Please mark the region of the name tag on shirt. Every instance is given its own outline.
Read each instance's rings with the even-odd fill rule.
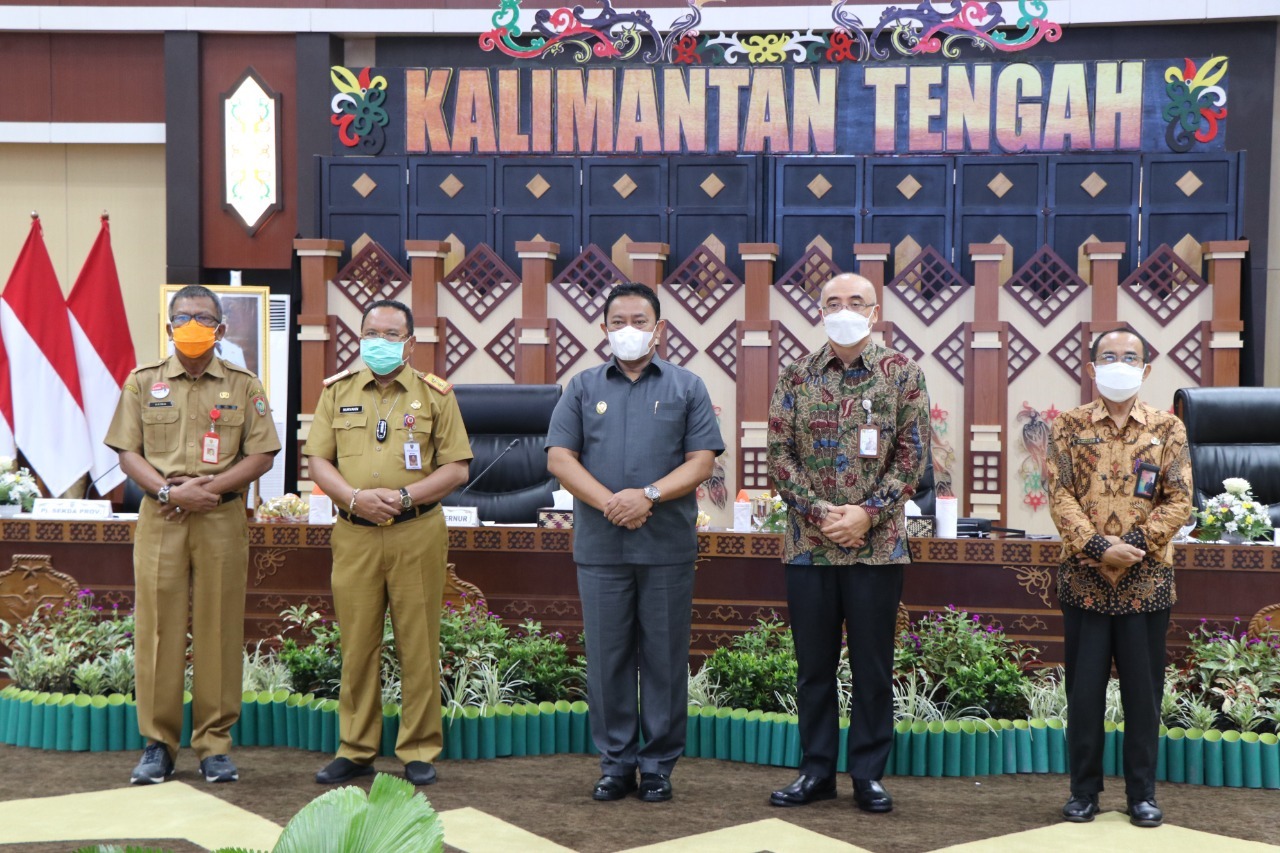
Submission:
[[[148,407],[153,408],[165,408],[174,406],[172,401],[152,401],[148,403]]]
[[[363,405],[353,405],[351,406],[342,406],[339,410],[341,414],[359,413],[363,413]]]
[[[1094,445],[1102,443],[1103,439],[1099,437],[1087,438],[1081,438],[1077,437],[1072,440],[1072,445]]]
[[[858,426],[858,458],[878,458],[879,454],[880,432],[878,426],[867,424]]]
[[[202,462],[209,464],[214,464],[218,463],[220,442],[219,436],[215,433],[211,431],[203,435],[202,448]]]
[[[422,470],[421,457],[419,443],[415,441],[410,441],[404,443],[404,457],[406,470]]]

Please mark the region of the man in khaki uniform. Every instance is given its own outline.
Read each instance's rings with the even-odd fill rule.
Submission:
[[[119,452],[121,469],[147,493],[140,507],[134,548],[136,689],[139,730],[148,743],[131,779],[134,784],[157,783],[172,775],[182,727],[183,693],[189,594],[193,601],[192,637],[195,661],[192,745],[200,758],[201,774],[210,782],[236,781],[238,772],[228,756],[231,730],[241,708],[244,610],[248,557],[248,537],[243,493],[248,484],[269,470],[280,445],[261,382],[251,372],[214,356],[213,345],[226,332],[220,302],[211,290],[191,285],[176,293],[170,307],[168,332],[177,347],[174,356],[137,368],[128,378],[104,443]]]
[[[439,693],[439,626],[447,553],[447,529],[437,502],[467,481],[472,453],[451,385],[433,374],[420,374],[407,365],[414,346],[412,311],[400,302],[381,300],[367,308],[361,326],[361,352],[366,368],[344,372],[326,380],[303,452],[309,459],[311,477],[340,509],[331,538],[333,553],[332,585],[336,615],[342,634],[342,688],[339,701],[341,743],[336,757],[315,776],[319,784],[337,784],[372,772],[381,736],[382,708],[379,678],[384,619],[389,604],[402,672],[402,712],[396,754],[405,764],[405,777],[416,785],[433,784],[437,776],[432,763],[442,749],[441,701]]]

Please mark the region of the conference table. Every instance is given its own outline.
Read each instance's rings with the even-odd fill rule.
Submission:
[[[919,538],[910,541],[913,563],[906,568],[903,604],[911,619],[951,606],[997,619],[1013,637],[1040,649],[1040,661],[1054,665],[1062,660],[1062,623],[1056,596],[1057,542],[1044,540]],[[463,591],[484,596],[490,609],[513,627],[528,619],[541,622],[545,630],[561,631],[575,650],[582,625],[572,553],[572,530],[518,526],[450,528],[448,596],[456,600]],[[80,588],[92,589],[99,604],[129,609],[133,607],[132,521],[40,521],[21,517],[0,519],[0,619],[11,620],[44,601]],[[699,532],[692,634],[692,657],[703,656],[766,617],[788,618],[779,534]],[[1200,624],[1240,631],[1274,613],[1280,623],[1280,548],[1269,545],[1194,544],[1176,545],[1175,569],[1179,596],[1169,633],[1170,646],[1177,649]],[[249,640],[274,637],[281,629],[280,611],[304,603],[331,613],[329,525],[251,522],[245,633]]]

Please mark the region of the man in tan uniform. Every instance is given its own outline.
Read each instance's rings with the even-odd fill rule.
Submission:
[[[201,773],[210,782],[236,781],[239,773],[227,755],[231,745],[229,730],[240,714],[242,687],[243,629],[249,541],[243,493],[247,485],[269,470],[280,445],[261,382],[251,372],[214,356],[213,344],[226,332],[220,302],[211,290],[195,285],[182,288],[170,303],[168,333],[177,346],[174,356],[137,368],[128,378],[104,443],[119,452],[121,469],[147,493],[140,507],[134,547],[136,690],[139,730],[148,743],[131,779],[134,784],[157,783],[172,775],[182,727],[183,693],[189,594],[193,602],[192,636],[195,661],[192,745],[199,757]]]
[[[344,372],[326,380],[303,452],[309,459],[311,479],[340,507],[332,535],[334,605],[342,636],[342,687],[339,703],[341,741],[337,757],[315,775],[318,784],[337,784],[372,772],[381,736],[382,712],[379,678],[384,619],[389,604],[402,672],[402,712],[396,754],[405,764],[405,777],[417,786],[435,783],[434,760],[442,749],[441,701],[439,693],[439,627],[447,552],[447,529],[437,502],[467,481],[472,453],[451,385],[433,374],[420,374],[407,365],[414,346],[412,311],[400,302],[381,300],[367,308],[361,326],[361,352],[366,368]]]

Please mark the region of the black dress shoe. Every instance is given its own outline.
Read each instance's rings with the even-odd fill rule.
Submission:
[[[893,807],[893,800],[878,780],[871,780],[853,779],[855,801],[859,809],[869,812],[878,813],[890,812]]]
[[[434,784],[437,780],[437,775],[433,764],[421,761],[412,761],[405,764],[404,771],[405,778],[416,786],[422,786]]]
[[[372,775],[375,771],[371,764],[361,764],[340,756],[332,761],[316,774],[315,779],[316,783],[329,785],[340,784],[361,776]]]
[[[1157,827],[1163,824],[1163,814],[1153,798],[1147,800],[1129,802],[1128,811],[1131,824],[1140,827]]]
[[[812,802],[836,798],[836,782],[834,777],[821,778],[802,774],[787,787],[771,792],[770,803],[775,806],[786,807],[807,805]]]
[[[1091,822],[1100,811],[1096,795],[1077,795],[1073,794],[1062,809],[1062,814],[1065,820],[1072,822]]]
[[[611,801],[621,799],[637,789],[634,773],[624,775],[603,775],[595,784],[592,794],[593,799],[599,801]]]
[[[669,776],[656,773],[640,773],[639,798],[645,802],[662,802],[672,799],[673,792]]]

